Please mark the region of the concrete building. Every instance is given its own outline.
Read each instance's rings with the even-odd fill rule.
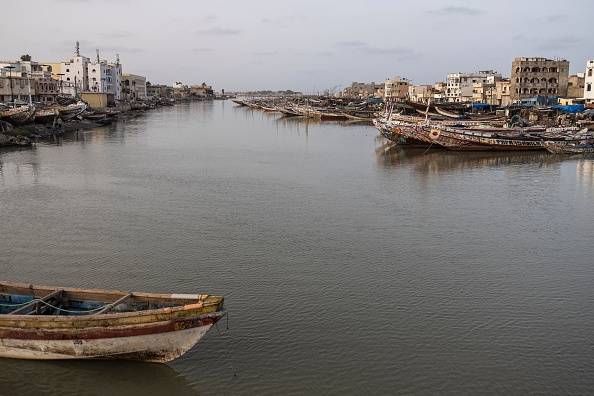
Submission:
[[[123,73],[121,79],[121,86],[122,100],[128,101],[143,100],[147,98],[146,77],[138,75],[133,74],[129,74]]]
[[[196,85],[190,86],[189,91],[190,89],[190,97],[201,98],[213,98],[214,96],[214,92],[212,86],[204,84],[200,85]]]
[[[502,78],[501,74],[488,69],[487,71],[480,71],[477,73],[451,73],[447,75],[446,86],[445,92],[443,95],[444,100],[448,102],[474,102],[477,98],[475,95],[477,88],[481,93],[481,99],[486,91],[490,97],[489,92],[494,92],[496,84]],[[479,89],[476,84],[481,84]]]
[[[409,90],[409,86],[410,82],[408,79],[397,76],[392,79],[386,79],[384,86],[384,98],[386,101],[401,100],[407,97]]]
[[[52,103],[59,92],[58,87],[58,81],[51,78],[51,73],[47,65],[41,64],[37,62],[27,61],[10,61],[8,62],[0,62],[0,80],[0,101],[9,102],[13,96],[15,101],[26,102],[30,102]],[[12,84],[12,95],[10,90]]]
[[[424,103],[428,101],[434,101],[434,90],[433,86],[429,85],[409,85],[408,88],[407,97],[412,101]]]
[[[577,73],[576,75],[572,75],[568,77],[567,98],[574,99],[583,98],[585,85],[585,73]]]
[[[512,62],[511,83],[511,91],[512,101],[518,101],[525,98],[535,97],[540,96],[545,97],[567,96],[569,69],[569,61],[565,60],[554,60],[537,57],[521,57],[516,59]]]
[[[61,62],[60,65],[61,89],[64,95],[68,95],[75,96],[79,93],[89,91],[88,66],[90,62],[89,58],[80,55],[79,43],[76,41],[75,56],[70,58],[65,62]]]
[[[163,98],[169,98],[173,97],[173,88],[163,84],[152,84],[149,82],[147,82],[147,97],[152,98],[152,97]]]
[[[381,98],[380,92],[384,90],[384,84],[375,84],[373,81],[369,84],[365,83],[353,82],[350,88],[350,93],[351,97],[362,98]]]
[[[119,61],[119,57],[118,55],[115,63],[110,63],[105,60],[100,60],[99,52],[97,49],[97,55],[94,61],[89,63],[87,67],[88,80],[89,82],[87,91],[90,92],[106,93],[109,97],[113,97],[117,101],[121,100],[121,89],[122,67]]]
[[[584,80],[584,86],[583,97],[586,103],[594,103],[594,60],[588,60]]]
[[[0,102],[4,102],[8,103],[13,102],[33,102],[35,93],[33,86],[33,82],[31,78],[31,61],[8,61],[6,62],[0,62]]]
[[[509,78],[505,78],[496,82],[495,93],[496,91],[495,103],[491,103],[500,106],[508,106],[512,103],[510,94],[511,92],[511,83]]]

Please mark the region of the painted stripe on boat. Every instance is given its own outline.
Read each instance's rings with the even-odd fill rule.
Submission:
[[[201,295],[195,294],[171,294],[171,298],[176,299],[200,299]]]

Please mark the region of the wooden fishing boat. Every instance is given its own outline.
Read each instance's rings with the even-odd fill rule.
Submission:
[[[159,294],[59,287],[38,286],[5,282],[0,282],[0,357],[31,359],[119,359],[155,362],[167,362],[184,354],[202,338],[209,328],[226,314],[223,297],[206,295],[178,294]]]
[[[559,128],[530,127],[526,128],[503,128],[476,126],[450,126],[434,123],[423,125],[419,132],[427,138],[451,150],[488,151],[499,150],[503,151],[524,150],[540,150],[545,149],[542,142],[546,140],[560,142],[564,142],[587,138],[587,131],[573,127]]]
[[[590,154],[594,153],[594,140],[589,143],[583,142],[568,142],[545,141],[541,144],[550,152],[556,154]]]
[[[279,105],[278,109],[284,116],[289,117],[296,117],[303,116],[303,114],[293,108],[294,107],[289,106],[281,107]]]
[[[55,107],[43,109],[37,109],[35,113],[35,123],[40,124],[46,124],[50,123],[55,122],[57,118],[60,114],[59,109]]]
[[[20,125],[35,121],[35,105],[27,105],[10,108],[0,113],[0,119],[1,119],[13,125]]]
[[[77,116],[87,109],[87,104],[83,101],[78,101],[78,102],[64,106],[60,106],[59,108],[60,117],[65,121],[69,120]]]

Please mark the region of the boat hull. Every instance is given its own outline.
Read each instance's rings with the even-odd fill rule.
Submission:
[[[129,360],[164,363],[177,358],[192,348],[221,317],[225,315],[226,311],[205,315],[180,321],[171,321],[149,326],[118,326],[106,328],[90,328],[80,331],[52,331],[36,329],[28,332],[0,328],[0,356],[10,358],[41,360],[87,359],[108,359]]]
[[[0,282],[0,357],[49,360],[54,359],[120,359],[153,362],[167,362],[180,356],[194,346],[215,323],[227,314],[223,297],[197,294],[161,294],[92,289],[62,288]]]

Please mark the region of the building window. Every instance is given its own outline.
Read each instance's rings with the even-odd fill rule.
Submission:
[[[591,77],[593,72],[593,69],[589,69],[588,72],[588,76]]]
[[[586,91],[589,92],[590,92],[592,87],[591,84],[587,84],[587,87]]]

